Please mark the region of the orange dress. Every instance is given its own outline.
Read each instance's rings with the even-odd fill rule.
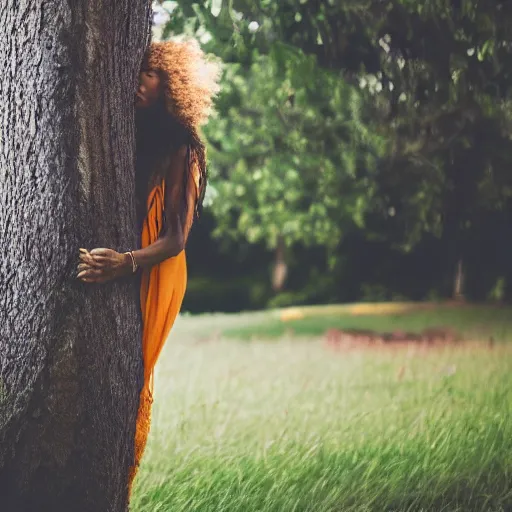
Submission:
[[[129,483],[130,490],[143,454],[149,432],[153,385],[153,371],[157,360],[181,307],[185,293],[187,281],[187,271],[185,250],[176,256],[163,261],[149,270],[144,270],[141,281],[140,298],[143,326],[142,346],[144,369],[144,384],[140,397],[140,402],[136,425],[134,465],[130,468]],[[160,184],[155,186],[149,195],[147,202],[147,214],[142,231],[142,249],[157,241],[163,222],[165,187],[165,179]]]

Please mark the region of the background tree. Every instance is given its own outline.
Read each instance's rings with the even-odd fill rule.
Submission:
[[[128,467],[133,460],[134,428],[142,377],[137,286],[133,280],[96,287],[83,286],[75,279],[79,247],[106,246],[125,251],[136,244],[133,166],[134,144],[133,101],[139,68],[147,39],[150,6],[147,1],[109,3],[86,0],[25,3],[9,0],[0,8],[0,63],[5,74],[0,85],[2,130],[0,153],[0,509],[7,511],[126,511]]]
[[[212,30],[212,37],[204,43],[205,48],[223,58],[225,65],[223,93],[217,104],[218,115],[212,119],[206,130],[212,162],[212,183],[219,200],[213,200],[211,208],[216,221],[215,236],[246,240],[253,244],[261,242],[276,253],[274,288],[279,290],[284,272],[283,256],[298,244],[304,246],[321,245],[332,253],[347,232],[361,224],[373,194],[373,176],[379,153],[383,151],[383,140],[369,130],[362,97],[356,88],[346,83],[340,75],[319,67],[314,59],[284,44],[264,45],[261,52],[257,44],[247,45],[242,41],[234,47],[225,44],[222,27],[208,8],[191,9],[183,4],[182,17],[178,9],[174,10],[164,33],[181,31],[201,37]],[[217,18],[226,16],[222,8]]]
[[[511,71],[509,64],[512,54],[509,33],[512,11],[508,2],[425,2],[420,4],[404,0],[383,2],[348,2],[344,3],[288,1],[278,6],[262,1],[223,2],[231,14],[231,22],[235,21],[234,11],[239,9],[245,16],[234,24],[239,34],[248,34],[250,23],[260,22],[267,39],[271,35],[317,57],[319,63],[327,68],[345,71],[345,76],[368,90],[375,110],[378,130],[388,136],[391,142],[388,162],[382,162],[378,178],[380,200],[374,204],[390,222],[390,228],[381,232],[391,243],[408,251],[420,241],[424,233],[444,234],[448,245],[444,250],[454,258],[459,270],[476,242],[473,231],[478,221],[490,211],[502,211],[510,201],[510,179],[507,156],[510,152],[509,124]]]
[[[511,192],[510,157],[510,60],[512,49],[509,32],[512,17],[512,7],[508,2],[443,1],[411,2],[407,0],[341,2],[287,0],[277,3],[264,0],[219,0],[199,2],[162,2],[162,6],[173,12],[162,36],[185,31],[198,37],[206,48],[226,61],[225,92],[219,103],[219,120],[214,120],[206,131],[212,147],[213,186],[219,191],[211,210],[215,217],[216,233],[253,240],[256,235],[275,244],[278,220],[298,221],[292,266],[311,262],[310,243],[325,250],[312,264],[332,282],[332,292],[319,300],[356,300],[366,297],[392,298],[395,294],[424,299],[432,293],[442,296],[459,295],[463,292],[457,284],[467,281],[469,297],[483,299],[495,295],[497,283],[510,282],[512,249],[509,242]],[[255,183],[269,161],[286,161],[287,152],[300,162],[290,164],[297,172],[298,208],[288,204],[282,216],[285,181],[273,170],[268,189],[282,200],[270,201],[260,191],[268,186],[265,179]],[[328,207],[317,200],[327,230],[314,230],[307,214],[312,197],[324,197],[329,205],[329,191],[335,191],[337,200]],[[335,172],[326,193],[320,186],[323,178],[312,180],[304,161],[321,170],[322,160],[332,162]],[[308,111],[314,113],[314,122],[294,122],[292,130],[279,119],[283,109],[292,109],[299,119]],[[252,145],[260,140],[265,137],[266,160],[254,158]],[[343,144],[331,144],[328,151],[319,147],[318,140],[339,141],[340,124],[332,119],[343,120]],[[310,232],[344,234],[311,241]],[[298,133],[307,144],[291,146],[285,143]],[[387,290],[382,294],[368,294],[362,284]],[[353,91],[337,103],[335,91]],[[298,291],[305,283],[292,280],[287,284]],[[333,288],[352,288],[350,295],[338,294]],[[356,169],[347,187],[347,169]],[[330,253],[330,267],[319,263]],[[270,219],[262,229],[255,221]],[[366,260],[366,271],[354,271]],[[502,299],[508,290],[499,284]],[[307,286],[314,289],[314,274]],[[469,271],[464,281],[461,271]]]

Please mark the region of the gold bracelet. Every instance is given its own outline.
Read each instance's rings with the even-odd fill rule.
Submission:
[[[130,252],[126,252],[125,254],[129,254],[132,260],[132,273],[134,273],[137,271],[138,267],[138,265],[136,261],[132,251],[128,251]]]

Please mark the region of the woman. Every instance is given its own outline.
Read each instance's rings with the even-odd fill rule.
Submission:
[[[78,278],[86,283],[101,283],[136,272],[140,268],[140,300],[143,324],[142,346],[144,366],[144,385],[141,393],[135,440],[135,459],[130,476],[130,488],[141,459],[149,430],[152,395],[152,377],[155,364],[180,308],[185,293],[187,274],[184,248],[196,213],[201,205],[206,185],[206,160],[205,147],[198,134],[198,128],[206,121],[211,109],[213,98],[218,91],[218,66],[208,61],[196,41],[168,42],[151,44],[143,63],[136,99],[137,158],[136,171],[137,214],[141,236],[139,249],[123,253],[104,248],[81,249]]]

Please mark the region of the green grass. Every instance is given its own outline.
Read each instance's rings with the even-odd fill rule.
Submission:
[[[254,338],[265,333],[280,336],[274,314],[265,313],[230,316],[221,315],[180,318],[157,366],[155,401],[150,439],[136,485],[131,508],[132,512],[231,511],[243,512],[342,511],[487,511],[512,510],[512,347],[502,343],[494,348],[450,348],[423,353],[405,350],[329,352],[315,335],[336,317],[300,319],[298,332],[311,338],[283,336],[271,344]],[[507,320],[501,309],[477,311],[422,312],[398,317],[352,317],[350,327],[412,329],[416,326],[449,324],[507,339]],[[253,341],[241,343],[226,337],[223,333],[245,333]]]
[[[228,327],[222,332],[226,337],[240,340],[258,338],[263,339],[276,338],[291,334],[298,336],[305,336],[309,337],[322,335],[328,328],[346,329],[355,328],[375,330],[381,332],[389,332],[398,329],[414,332],[418,332],[427,327],[444,326],[449,326],[455,329],[469,339],[484,339],[492,335],[496,341],[505,341],[512,333],[512,308],[497,308],[470,306],[458,309],[439,306],[429,310],[421,310],[389,315],[368,315],[354,316],[346,313],[309,316],[299,319],[282,322],[277,315],[265,322],[253,325]]]

